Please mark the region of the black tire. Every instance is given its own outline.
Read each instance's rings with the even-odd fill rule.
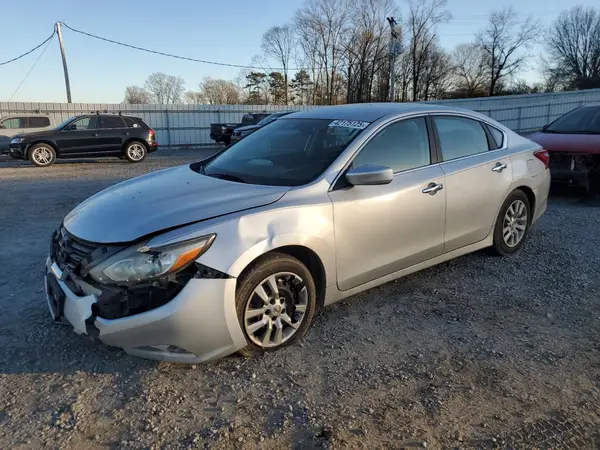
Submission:
[[[28,152],[28,158],[35,166],[40,167],[47,167],[52,165],[56,160],[56,153],[54,149],[48,144],[44,143],[39,143],[31,146]]]
[[[523,191],[517,189],[509,195],[503,204],[498,215],[494,229],[494,241],[493,245],[490,249],[492,254],[503,256],[511,255],[519,251],[527,237],[532,218],[531,211],[531,207],[528,198]],[[522,236],[514,245],[509,245],[504,238],[505,217],[511,205],[519,205],[518,201],[525,205],[526,219],[524,223],[517,222],[516,226],[520,225],[526,227]]]
[[[123,150],[123,155],[129,162],[136,163],[142,162],[147,156],[148,152],[146,146],[142,142],[137,140],[133,140],[126,144]]]
[[[274,351],[292,344],[304,336],[311,324],[316,311],[317,303],[315,283],[309,270],[297,259],[283,253],[271,253],[254,263],[239,280],[236,295],[236,308],[239,322],[249,345],[238,352],[244,356],[251,357],[269,351]],[[245,327],[245,311],[247,305],[253,306],[257,303],[262,304],[260,299],[254,292],[256,288],[272,275],[286,273],[293,274],[303,281],[302,285],[285,284],[286,279],[299,283],[291,276],[280,277],[277,283],[281,298],[287,298],[291,295],[297,294],[294,298],[298,299],[301,292],[305,286],[307,292],[305,297],[306,305],[305,311],[301,321],[295,332],[280,344],[276,345],[277,333],[274,321],[271,326],[273,331],[268,334],[274,342],[267,347],[258,345],[254,342]],[[299,312],[293,305],[290,318],[298,317]],[[272,318],[277,311],[270,311],[266,312]],[[284,302],[289,311],[283,310],[278,313],[286,313],[290,312],[289,306]],[[286,321],[283,326],[290,330]],[[264,335],[268,330],[264,328]],[[276,335],[271,336],[274,330]],[[299,289],[296,293],[292,291]]]

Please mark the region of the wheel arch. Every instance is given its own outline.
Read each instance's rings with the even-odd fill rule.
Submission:
[[[325,267],[322,260],[316,252],[308,247],[301,245],[284,245],[282,246],[273,248],[266,252],[256,257],[246,265],[240,273],[238,278],[242,278],[253,269],[254,266],[273,253],[279,253],[288,255],[297,259],[304,265],[305,265],[311,274],[315,283],[317,294],[317,303],[319,307],[324,306],[327,282],[327,277]]]
[[[519,190],[523,192],[527,197],[530,205],[530,211],[531,217],[535,216],[536,201],[536,197],[534,192],[530,187],[525,185],[522,185],[517,187],[511,191],[511,193],[517,190]]]
[[[123,143],[122,147],[122,151],[124,152],[127,146],[131,143],[135,141],[140,143],[145,146],[147,153],[150,149],[148,144],[144,139],[137,137],[130,137]]]
[[[25,157],[28,159],[30,158],[30,151],[35,145],[40,144],[46,144],[52,147],[55,152],[57,157],[61,156],[60,155],[60,151],[57,145],[53,142],[49,140],[39,139],[41,140],[36,140],[32,142],[32,143],[28,145]]]

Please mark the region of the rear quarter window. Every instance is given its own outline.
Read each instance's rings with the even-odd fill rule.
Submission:
[[[495,148],[493,149],[498,149],[503,147],[504,145],[504,133],[498,129],[492,126],[488,125],[488,128],[495,142],[491,144],[495,144]]]
[[[40,128],[49,127],[50,125],[50,120],[48,117],[40,116],[34,116],[28,118],[28,128]]]
[[[131,128],[137,128],[141,126],[138,122],[132,118],[128,117],[122,117],[122,118],[125,123],[126,127]]]

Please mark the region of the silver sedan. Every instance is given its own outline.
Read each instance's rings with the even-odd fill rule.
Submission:
[[[145,175],[114,186],[91,197],[73,210],[53,236],[46,274],[47,302],[54,320],[70,323],[77,333],[87,333],[137,356],[177,362],[202,362],[240,351],[246,355],[275,350],[298,341],[307,331],[318,308],[411,273],[486,247],[502,256],[517,252],[525,241],[529,227],[545,212],[549,187],[548,152],[483,115],[464,110],[417,104],[363,104],[320,108],[286,116],[206,160]]]

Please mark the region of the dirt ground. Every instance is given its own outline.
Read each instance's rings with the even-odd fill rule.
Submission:
[[[73,207],[88,196],[112,184],[143,173],[200,159],[207,151],[163,151],[137,166],[115,159],[59,163],[45,170],[0,157],[0,448],[22,449],[211,448],[219,449],[404,448],[497,448],[600,449],[600,206],[563,193],[552,198],[547,213],[533,229],[523,252],[504,260],[478,252],[369,291],[321,310],[306,338],[300,344],[250,360],[235,356],[203,365],[177,365],[141,360],[51,323],[43,292],[43,270],[51,233]]]

